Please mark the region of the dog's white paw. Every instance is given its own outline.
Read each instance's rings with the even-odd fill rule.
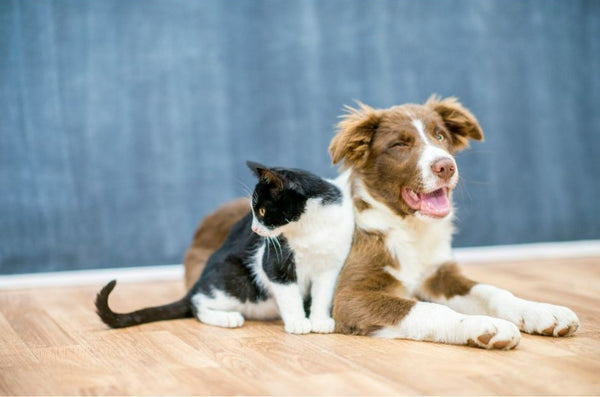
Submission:
[[[468,345],[488,349],[502,349],[506,350],[511,349],[517,346],[521,337],[519,330],[514,324],[508,321],[486,316],[466,316],[460,323],[459,329],[462,333],[463,342]]]
[[[536,302],[526,302],[521,307],[518,323],[521,330],[531,334],[538,334],[558,337],[569,336],[573,334],[579,327],[579,320],[576,314],[571,310],[566,307]]]
[[[305,318],[301,318],[297,319],[289,320],[286,322],[284,322],[284,328],[286,332],[293,334],[306,334],[311,332],[311,323],[309,319]]]
[[[311,326],[311,331],[317,333],[332,333],[335,328],[335,320],[330,317],[323,318],[310,318]]]

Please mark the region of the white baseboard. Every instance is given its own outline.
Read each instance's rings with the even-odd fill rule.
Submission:
[[[456,260],[460,263],[488,263],[506,261],[570,258],[595,257],[596,256],[600,257],[600,240],[586,240],[582,241],[552,242],[525,244],[491,246],[479,247],[457,248],[453,250]]]
[[[72,286],[99,285],[105,284],[114,279],[122,283],[181,280],[183,285],[184,268],[180,263],[175,265],[147,266],[124,268],[116,268],[70,271],[9,275],[0,276],[0,289],[17,289],[45,287]]]
[[[184,267],[180,264],[173,265],[133,267],[134,268],[115,268],[77,271],[8,275],[0,276],[0,289],[15,289],[71,286],[102,285],[113,279],[117,279],[121,283],[133,282],[166,281],[181,280],[183,285]],[[460,263],[479,263],[483,264],[504,261],[589,257],[600,257],[600,240],[578,241],[480,247],[458,248],[454,249],[455,259]]]

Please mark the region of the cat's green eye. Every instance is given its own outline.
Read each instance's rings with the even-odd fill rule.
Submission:
[[[440,133],[438,133],[437,136],[437,140],[441,142],[442,141],[444,140],[444,136]]]
[[[266,211],[264,207],[260,207],[262,208],[259,208],[258,212],[259,216],[263,217],[265,215]]]

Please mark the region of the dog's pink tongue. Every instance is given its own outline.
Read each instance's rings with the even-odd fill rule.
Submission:
[[[447,189],[439,189],[434,192],[420,195],[421,200],[420,211],[422,214],[431,216],[436,217],[443,217],[447,215],[450,211],[450,205],[446,190]]]

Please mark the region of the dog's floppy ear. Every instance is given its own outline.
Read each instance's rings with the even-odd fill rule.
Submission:
[[[442,99],[438,95],[433,95],[427,101],[425,105],[439,114],[443,120],[449,132],[451,133],[453,146],[456,151],[463,150],[469,146],[469,139],[480,141],[484,139],[483,133],[476,118],[464,107],[459,103],[456,97],[450,97]]]
[[[344,107],[348,114],[341,116],[343,120],[337,124],[337,132],[330,144],[329,149],[333,165],[337,164],[343,160],[345,166],[356,166],[360,167],[367,160],[369,146],[379,124],[381,116],[380,112],[358,101],[359,109],[356,109],[349,106]]]

